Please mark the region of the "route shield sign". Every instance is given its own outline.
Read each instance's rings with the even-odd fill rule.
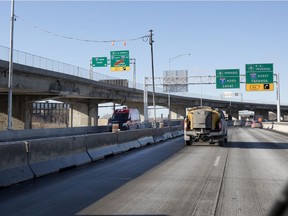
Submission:
[[[111,66],[110,71],[130,71],[130,66],[129,51],[127,50],[123,50],[125,51],[111,51],[110,54],[111,62]]]
[[[92,67],[107,67],[107,57],[93,57],[92,60]]]
[[[273,71],[273,64],[246,64],[246,91],[272,91],[274,90]]]
[[[216,88],[219,89],[227,89],[236,88],[240,88],[240,70],[238,69],[218,69],[220,70],[216,70]]]

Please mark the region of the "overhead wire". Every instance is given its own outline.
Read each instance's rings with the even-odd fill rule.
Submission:
[[[141,38],[144,42],[148,41],[149,35],[146,35],[135,38],[126,39],[122,39],[104,40],[100,40],[82,39],[65,35],[57,34],[59,33],[52,32],[41,27],[33,24],[27,21],[21,17],[14,15],[14,17],[20,20],[31,27],[35,28],[36,29],[45,33],[50,34],[54,36],[66,39],[79,41],[83,42],[96,43],[112,43],[112,45],[116,42],[122,42],[126,44],[127,41],[132,41],[141,40]]]

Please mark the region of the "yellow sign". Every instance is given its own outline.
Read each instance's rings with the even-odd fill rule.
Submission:
[[[110,67],[110,71],[113,72],[114,72],[117,71],[115,72],[120,71],[130,71],[130,66],[125,66],[127,67]]]
[[[274,91],[274,84],[268,83],[270,84],[246,84],[246,91]]]

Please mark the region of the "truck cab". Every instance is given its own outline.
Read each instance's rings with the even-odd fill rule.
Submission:
[[[118,124],[120,130],[125,130],[136,129],[140,128],[141,121],[140,120],[140,115],[138,109],[124,107],[121,109],[116,109],[111,117],[108,122],[108,125],[111,125],[111,129],[112,128],[112,124]]]

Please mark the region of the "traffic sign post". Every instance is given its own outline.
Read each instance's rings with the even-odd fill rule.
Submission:
[[[219,89],[227,89],[236,88],[240,88],[240,70],[238,69],[218,69],[220,70],[216,70],[216,88]]]
[[[274,78],[273,71],[273,64],[246,64],[246,91],[273,91],[274,89],[274,83],[273,76]]]
[[[111,62],[111,66],[110,71],[130,71],[130,66],[129,51],[127,50],[123,50],[125,51],[111,51],[110,54]]]
[[[92,67],[107,67],[107,57],[93,57],[92,60]]]

